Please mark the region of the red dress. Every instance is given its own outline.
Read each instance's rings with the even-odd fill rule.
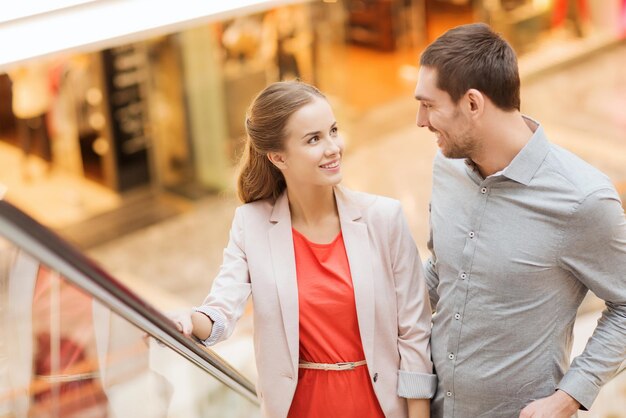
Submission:
[[[365,360],[359,331],[351,273],[341,232],[330,244],[317,244],[311,242],[293,228],[293,234],[299,301],[299,355],[301,360],[319,363],[333,363]],[[307,369],[299,369],[297,388],[288,414],[288,418],[325,418],[329,417],[356,418],[384,417],[372,386],[367,365],[352,370],[334,371]]]

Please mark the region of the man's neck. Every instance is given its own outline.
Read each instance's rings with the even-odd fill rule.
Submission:
[[[474,155],[470,156],[471,160],[475,163],[481,175],[485,178],[506,168],[530,140],[534,133],[537,127],[535,123],[525,118],[518,112],[499,112],[499,114],[495,115],[490,122],[484,125],[484,132],[480,150]]]

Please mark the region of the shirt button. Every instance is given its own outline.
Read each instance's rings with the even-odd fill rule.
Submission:
[[[461,315],[458,313],[457,312],[454,316],[455,319],[458,320],[461,318]]]
[[[467,274],[464,272],[460,274],[461,279],[465,280],[467,278]]]
[[[450,360],[454,360],[455,357],[454,354],[450,353],[448,356],[448,357]]]
[[[482,189],[481,187],[481,193],[484,194],[487,192],[487,188],[483,187]]]
[[[447,397],[451,397],[452,396],[452,392],[451,391],[447,391],[446,394]]]
[[[373,382],[377,382],[378,376],[378,375],[376,372],[373,377]]]
[[[472,230],[470,233],[469,231],[469,236],[470,238],[474,238],[475,236],[475,234]]]

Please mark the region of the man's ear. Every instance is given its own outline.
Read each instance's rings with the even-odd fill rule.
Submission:
[[[284,170],[287,166],[285,157],[283,153],[279,152],[268,152],[267,157],[271,163],[275,166],[280,170]]]
[[[485,97],[483,93],[476,89],[469,89],[465,94],[468,106],[468,110],[470,114],[474,117],[481,116],[484,111],[485,105]]]

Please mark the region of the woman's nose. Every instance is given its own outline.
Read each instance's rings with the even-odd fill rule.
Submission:
[[[326,149],[326,154],[328,155],[332,155],[336,154],[340,152],[341,148],[339,143],[340,139],[336,138],[330,138],[328,145]]]

